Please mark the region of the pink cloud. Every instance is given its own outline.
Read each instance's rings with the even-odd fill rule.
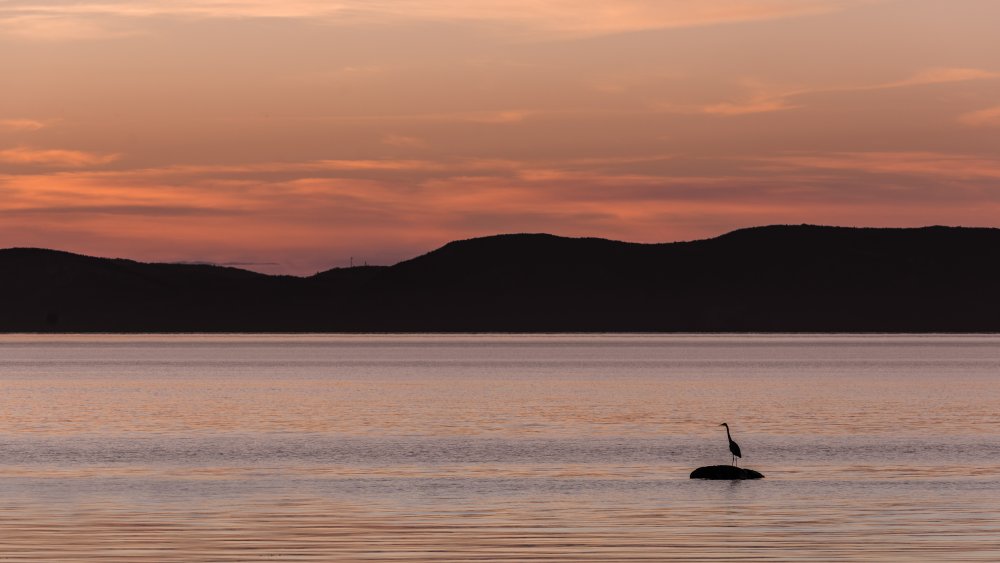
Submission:
[[[800,106],[792,105],[782,99],[765,99],[739,103],[724,103],[708,105],[701,108],[701,112],[709,115],[730,116],[735,116],[762,113],[767,113],[795,108]]]
[[[987,126],[992,127],[1000,127],[1000,106],[993,107],[966,113],[959,116],[959,122],[966,125],[981,127]]]
[[[46,127],[45,123],[37,120],[29,119],[0,119],[0,130],[15,131],[35,131]]]
[[[101,154],[90,152],[72,150],[50,149],[37,149],[26,147],[18,147],[10,149],[0,150],[0,162],[17,165],[48,166],[66,168],[95,166],[110,163],[120,158],[119,154]]]
[[[427,142],[423,139],[416,137],[397,134],[388,134],[382,137],[382,143],[389,146],[404,148],[423,148],[427,146]]]
[[[927,152],[841,152],[835,153],[796,155],[758,158],[753,160],[796,168],[811,168],[833,170],[844,170],[874,173],[925,176],[939,176],[957,178],[1000,178],[1000,159],[958,154]]]
[[[1000,78],[1000,72],[993,71],[976,68],[931,68],[923,70],[905,79],[885,83],[869,87],[871,89],[881,89],[950,83]]]
[[[115,33],[135,32],[139,23],[126,24],[121,20],[140,20],[158,17],[217,18],[265,18],[306,19],[345,24],[428,21],[493,23],[520,28],[550,37],[554,34],[571,37],[589,36],[655,29],[695,27],[816,15],[840,11],[872,0],[756,0],[752,2],[737,0],[619,0],[611,7],[605,0],[480,0],[473,2],[454,0],[394,0],[390,2],[373,2],[369,0],[345,0],[338,2],[319,0],[174,0],[167,2],[157,0],[53,2],[34,0],[9,0],[0,10],[0,29],[25,37],[62,40],[102,38]]]

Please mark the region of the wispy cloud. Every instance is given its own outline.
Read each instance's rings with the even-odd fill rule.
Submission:
[[[959,122],[966,125],[981,127],[1000,127],[1000,106],[993,107],[966,113],[959,116]]]
[[[970,81],[1000,78],[1000,72],[976,68],[951,68],[943,67],[925,69],[909,77],[900,80],[887,82],[867,87],[863,86],[855,88],[860,90],[869,89],[886,89]]]
[[[1000,159],[972,155],[929,152],[874,152],[846,152],[792,155],[760,158],[754,160],[795,168],[807,168],[897,175],[949,177],[959,179],[981,178],[1000,179]]]
[[[603,0],[480,0],[473,2],[458,0],[343,0],[336,2],[321,0],[288,0],[280,2],[268,0],[114,0],[67,2],[55,0],[13,0],[0,4],[0,27],[9,33],[44,39],[79,39],[100,37],[102,33],[126,33],[129,27],[120,20],[159,17],[221,18],[292,18],[347,24],[419,21],[462,22],[480,24],[499,24],[571,36],[587,36],[645,30],[702,26],[815,15],[842,10],[872,0],[698,0],[619,0],[610,4]]]
[[[110,163],[120,158],[119,154],[102,154],[82,151],[54,149],[36,149],[28,147],[17,147],[0,151],[0,162],[18,165],[65,167],[88,167]]]
[[[656,29],[692,27],[803,16],[833,12],[860,3],[855,1],[835,2],[820,0],[763,0],[752,2],[732,0],[623,0],[610,4],[602,0],[488,0],[472,3],[456,0],[415,0],[411,2],[380,2],[383,13],[394,13],[427,19],[507,22],[564,34],[582,36]]]
[[[678,104],[670,102],[660,102],[652,104],[650,109],[655,112],[671,114],[694,115],[702,115],[722,117],[732,117],[777,112],[801,107],[800,105],[791,103],[789,99],[782,96],[773,96],[765,94],[748,98],[740,101],[717,102],[705,104]]]
[[[200,207],[196,206],[177,206],[115,204],[110,205],[77,205],[30,207],[9,207],[2,210],[6,216],[24,215],[45,216],[76,215],[121,215],[140,216],[152,218],[161,217],[177,217],[230,215],[238,212],[233,210]]]
[[[0,119],[0,130],[13,131],[35,131],[46,127],[46,123],[37,120],[29,119]]]
[[[593,115],[597,110],[577,109],[567,109],[512,109],[414,113],[335,115],[316,118],[328,121],[365,122],[442,122],[496,124],[512,124],[521,123],[533,118],[570,117],[584,115]]]
[[[139,31],[131,26],[118,21],[110,21],[107,17],[69,12],[70,13],[19,13],[15,10],[6,9],[0,4],[0,34],[6,35],[23,39],[49,41],[68,41],[110,39],[135,35]]]
[[[539,111],[521,110],[508,110],[504,111],[471,112],[456,114],[453,116],[455,120],[481,123],[519,123],[531,116],[543,113]]]
[[[727,103],[711,104],[700,108],[700,112],[705,114],[723,116],[736,116],[760,113],[767,113],[795,108],[800,106],[790,104],[787,100],[780,99],[766,99],[752,100],[740,103]]]
[[[427,146],[426,140],[417,137],[397,134],[385,134],[381,140],[383,144],[390,146],[404,148],[423,148]]]
[[[680,105],[665,103],[656,106],[659,110],[673,113],[702,114],[721,116],[739,116],[760,113],[768,113],[803,107],[802,97],[818,94],[876,91],[984,80],[1000,79],[1000,72],[983,69],[959,67],[955,68],[942,67],[924,69],[904,78],[895,80],[870,84],[863,84],[799,87],[769,87],[756,81],[749,81],[748,89],[754,92],[748,97],[739,101],[731,101],[701,105]],[[968,114],[967,120],[989,120],[989,110],[984,110],[983,114]]]

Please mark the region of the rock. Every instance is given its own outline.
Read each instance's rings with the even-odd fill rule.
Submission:
[[[730,465],[716,465],[714,466],[707,466],[698,468],[689,475],[691,479],[733,480],[752,479],[757,479],[764,478],[764,475],[754,470],[741,468]]]

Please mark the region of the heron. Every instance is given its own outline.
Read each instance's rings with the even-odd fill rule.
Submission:
[[[735,467],[736,465],[736,458],[741,458],[741,452],[740,448],[738,444],[732,440],[729,427],[727,423],[723,423],[719,426],[725,426],[726,428],[729,445],[729,450],[733,456],[732,460]]]

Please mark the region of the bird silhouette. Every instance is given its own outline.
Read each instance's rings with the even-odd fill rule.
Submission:
[[[740,448],[738,444],[732,440],[729,427],[727,423],[723,423],[719,426],[725,426],[726,428],[729,445],[729,449],[733,457],[733,465],[736,466],[736,458],[741,458],[741,452]]]

